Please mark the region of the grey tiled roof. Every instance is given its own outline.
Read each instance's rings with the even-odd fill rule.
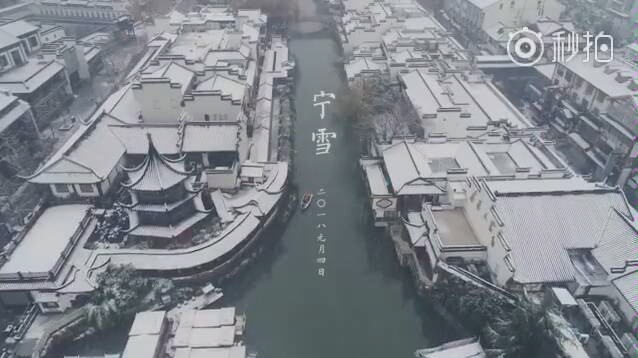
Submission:
[[[606,230],[604,239],[600,239],[611,213],[615,210],[625,215],[629,215],[624,197],[620,192],[606,191],[545,195],[502,196],[497,198],[497,211],[504,223],[503,234],[510,244],[512,257],[515,268],[514,280],[523,283],[558,282],[573,281],[574,271],[567,249],[594,249],[602,240],[606,245],[597,250],[598,256],[603,257],[603,265],[608,262],[609,255],[615,255],[617,250],[610,250],[626,242],[635,242],[636,235],[628,227],[629,223],[613,222],[620,225],[613,230]],[[626,249],[624,255],[632,255]]]
[[[158,153],[154,146],[149,133],[149,151],[143,162],[135,168],[124,168],[128,172],[129,180],[127,183],[123,183],[123,186],[138,191],[162,191],[177,185],[188,177],[189,173],[185,171],[183,157],[178,160],[171,160]]]

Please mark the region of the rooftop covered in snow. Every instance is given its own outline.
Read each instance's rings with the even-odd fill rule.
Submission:
[[[448,141],[440,143],[400,141],[390,145],[379,146],[389,181],[396,194],[442,194],[445,186],[444,182],[450,173],[458,173],[481,177],[519,177],[523,178],[547,176],[561,178],[569,176],[570,172],[558,157],[541,142],[532,137],[493,142],[474,142],[467,140]]]
[[[542,186],[548,180],[486,181],[477,186],[493,197],[491,212],[498,220],[503,241],[510,250],[509,257],[514,270],[513,278],[516,282],[523,283],[571,282],[583,275],[591,278],[613,276],[633,265],[638,254],[637,231],[633,224],[635,219],[624,196],[620,190],[582,181],[578,183],[571,180],[557,180],[560,187]]]
[[[400,75],[400,79],[405,87],[405,92],[420,118],[425,131],[432,134],[444,134],[456,138],[464,138],[468,136],[468,128],[477,127],[486,127],[488,123],[505,121],[508,125],[514,128],[527,128],[532,126],[522,113],[486,78],[480,73],[448,74],[433,73],[419,69]]]
[[[62,264],[61,260],[73,248],[73,241],[82,230],[82,223],[85,219],[91,206],[82,204],[53,206],[45,210],[26,233],[18,244],[6,263],[0,267],[0,277],[17,274],[28,275],[43,275],[48,278],[49,273],[55,275]]]
[[[27,63],[21,66],[13,68],[1,74],[0,75],[0,88],[7,90],[14,94],[29,94],[35,91],[64,70],[64,65],[54,60],[46,60],[30,59]]]

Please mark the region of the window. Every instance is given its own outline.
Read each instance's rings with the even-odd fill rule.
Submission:
[[[209,114],[205,114],[204,116],[204,120],[206,121],[210,121],[210,116]]]
[[[574,83],[574,89],[579,89],[583,82],[583,79],[580,77],[576,76]]]
[[[516,1],[511,1],[510,6],[512,8],[514,8],[515,2]]]
[[[94,192],[94,188],[92,184],[80,184],[79,186],[80,192],[87,193],[92,193]]]
[[[6,56],[3,54],[1,55],[0,56],[0,67],[4,67],[8,65],[8,61]]]
[[[586,91],[586,95],[591,95],[593,93],[594,89],[594,87],[590,84],[588,84]]]
[[[499,10],[502,10],[503,8],[503,4],[500,4],[499,6]]]
[[[587,100],[583,99],[582,98],[582,102],[581,103],[582,105],[586,110],[589,106],[589,102]]]
[[[38,41],[36,36],[32,36],[28,38],[29,44],[31,48],[39,46],[38,45]]]
[[[55,191],[59,193],[69,193],[70,191],[69,187],[65,184],[55,184]]]
[[[494,247],[495,245],[495,238],[493,235],[491,238],[491,247]]]
[[[22,56],[20,54],[19,50],[14,50],[16,51],[12,51],[11,54],[13,60],[16,66],[19,66],[23,64]]]
[[[481,206],[481,200],[478,200],[476,207],[477,210],[479,210]]]

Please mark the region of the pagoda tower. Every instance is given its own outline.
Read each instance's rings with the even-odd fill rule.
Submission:
[[[140,164],[131,168],[123,167],[127,177],[121,185],[129,191],[130,203],[119,203],[128,210],[130,221],[129,237],[168,239],[190,236],[190,228],[210,214],[213,208],[206,208],[201,196],[206,192],[203,185],[198,183],[192,170],[186,170],[184,154],[176,159],[171,159],[158,152],[149,133],[147,137],[148,143],[148,152]]]

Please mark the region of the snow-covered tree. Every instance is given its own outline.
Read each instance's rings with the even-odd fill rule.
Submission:
[[[109,265],[106,270],[98,275],[97,280],[97,289],[93,292],[87,312],[87,317],[89,324],[99,330],[109,328],[116,324],[123,317],[129,316],[135,313],[139,309],[143,297],[150,291],[151,287],[149,280],[138,274],[132,266],[117,266]]]

